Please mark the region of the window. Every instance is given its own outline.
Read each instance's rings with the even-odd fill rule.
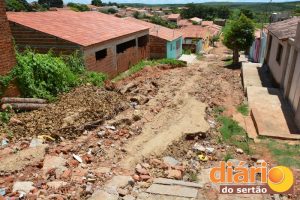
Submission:
[[[179,48],[180,50],[181,42],[179,39],[176,43],[176,47],[177,51]]]
[[[283,46],[280,44],[278,44],[277,54],[276,56],[276,60],[280,66],[282,58]]]
[[[149,39],[148,35],[144,35],[146,36],[139,37],[138,40],[138,47],[143,47],[147,46]]]
[[[122,53],[128,49],[136,46],[136,40],[134,39],[135,40],[131,40],[127,42],[119,44],[118,46],[117,44],[117,51],[118,55],[120,53]]]
[[[107,55],[107,49],[102,49],[104,50],[97,51],[95,54],[96,60],[99,60],[104,59]]]

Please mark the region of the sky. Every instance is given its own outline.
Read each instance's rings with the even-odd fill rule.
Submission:
[[[269,2],[269,0],[229,0],[101,0],[104,2],[108,2],[108,1],[120,3],[137,3],[156,4],[175,4],[190,3],[195,2],[193,3],[211,2],[233,2]],[[90,3],[91,0],[64,0],[65,3],[69,2],[86,3]],[[294,1],[296,0],[274,0],[271,2],[289,2]]]

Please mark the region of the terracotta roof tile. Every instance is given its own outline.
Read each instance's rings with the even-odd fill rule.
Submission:
[[[273,33],[277,38],[281,40],[283,39],[294,38],[296,35],[297,26],[300,21],[300,17],[295,17],[290,19],[278,22],[273,23],[265,27],[269,30],[269,31]]]
[[[85,12],[63,11],[53,11],[51,12],[7,12],[7,14],[9,21],[14,22],[33,29],[46,33],[83,46],[88,46],[117,38],[126,35],[145,30],[149,29],[148,27],[136,24],[129,21],[125,23],[122,19],[109,15],[104,14],[99,12]]]
[[[192,25],[187,25],[189,26],[185,26],[178,30],[181,34],[182,33],[184,38],[200,38],[204,39],[208,37],[213,35],[217,35],[220,31],[222,29],[218,29],[217,27],[212,26],[208,26]]]
[[[171,29],[158,25],[148,22],[141,20],[136,19],[131,17],[128,17],[123,19],[129,21],[145,26],[148,26],[146,27],[150,28],[150,35],[159,37],[160,38],[170,41],[172,41],[179,38],[179,37],[183,37],[181,36],[183,35],[175,30]]]

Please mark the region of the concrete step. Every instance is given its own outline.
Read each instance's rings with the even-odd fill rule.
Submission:
[[[286,139],[300,139],[300,132],[297,128],[293,120],[292,111],[288,103],[284,101],[279,89],[273,88],[268,88],[251,86],[247,88],[248,103],[251,110],[251,115],[258,135],[277,138]]]
[[[244,89],[245,93],[247,88],[247,87],[252,86],[262,87],[262,82],[259,73],[258,69],[261,68],[262,65],[259,63],[243,63],[242,66],[242,77]]]

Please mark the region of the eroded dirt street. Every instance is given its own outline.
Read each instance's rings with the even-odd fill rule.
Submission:
[[[64,107],[53,107],[55,113],[45,117],[46,113],[41,111],[28,115],[14,115],[15,122],[9,126],[20,127],[13,130],[24,130],[24,120],[30,121],[42,115],[41,124],[46,120],[55,121],[55,116],[66,123],[59,124],[55,127],[45,127],[33,131],[32,124],[26,128],[31,131],[32,135],[16,134],[20,139],[15,142],[11,142],[0,150],[0,185],[1,191],[0,195],[14,197],[23,196],[27,199],[87,199],[112,200],[122,199],[126,200],[137,199],[141,200],[154,199],[253,199],[267,199],[271,197],[258,195],[252,196],[226,195],[218,195],[217,186],[210,184],[208,177],[210,168],[217,165],[219,161],[223,160],[227,152],[233,152],[235,160],[250,160],[249,156],[242,153],[235,153],[237,148],[218,142],[220,134],[217,130],[218,125],[213,116],[214,109],[225,107],[225,115],[232,116],[236,111],[236,106],[243,102],[244,98],[239,69],[226,68],[223,60],[227,58],[229,54],[228,50],[220,45],[200,60],[186,67],[171,69],[167,66],[147,67],[138,73],[119,82],[115,85],[108,88],[115,90],[102,93],[96,89],[90,90],[86,88],[85,98],[89,98],[88,90],[103,96],[104,101],[111,102],[115,106],[106,112],[99,111],[98,115],[92,114],[92,120],[88,121],[84,114],[90,113],[88,109],[83,112],[81,107],[64,112]],[[201,187],[196,198],[151,194],[146,192],[156,178],[165,178],[189,181],[198,183]],[[199,159],[199,155],[196,143],[209,151],[207,161]],[[75,130],[76,134],[67,136],[59,135],[63,133],[68,134]],[[94,109],[98,105],[96,101],[91,105]],[[96,121],[100,115],[104,120]],[[45,135],[42,140],[38,135]],[[80,101],[84,105],[88,101]],[[120,101],[123,106],[117,106]],[[58,108],[62,110],[61,117]],[[70,126],[75,121],[76,126]],[[54,142],[51,138],[60,140]],[[75,92],[74,95],[81,96]],[[44,129],[50,131],[45,133]]]

